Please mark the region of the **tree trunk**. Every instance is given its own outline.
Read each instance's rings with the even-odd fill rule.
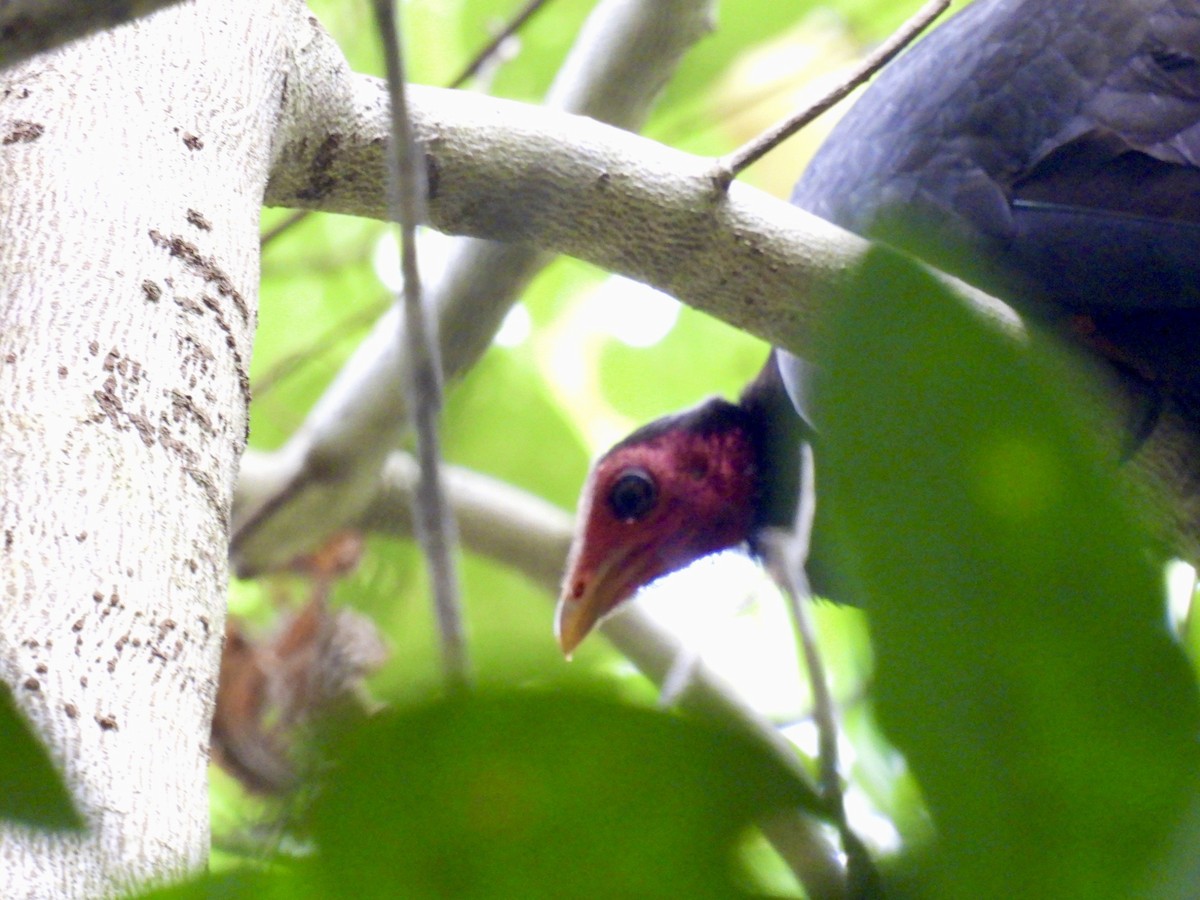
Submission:
[[[257,303],[259,210],[284,89],[290,27],[300,4],[200,0],[71,44],[0,73],[0,583],[0,671],[63,771],[89,830],[76,836],[7,827],[0,831],[0,882],[5,897],[97,896],[139,880],[175,877],[205,865],[209,835],[206,774],[208,731],[223,629],[229,508],[237,462],[246,440],[247,373]]]

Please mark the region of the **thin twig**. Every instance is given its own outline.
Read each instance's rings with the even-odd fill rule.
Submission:
[[[850,826],[846,816],[839,764],[837,715],[812,621],[805,598],[811,596],[804,571],[810,547],[816,502],[815,471],[811,447],[805,443],[799,450],[801,457],[801,487],[800,500],[791,532],[777,531],[766,536],[764,558],[773,577],[787,599],[805,664],[812,698],[812,717],[818,732],[818,787],[829,814],[839,833],[846,860],[849,897],[874,896],[878,894],[879,879],[869,852]]]
[[[364,329],[373,324],[387,308],[374,301],[368,306],[340,319],[306,345],[281,357],[264,373],[252,380],[252,395],[256,401],[308,364],[319,358],[360,329]]]
[[[529,0],[523,9],[482,48],[471,61],[455,79],[450,82],[449,87],[458,88],[479,71],[482,67],[510,37],[514,35],[533,15],[549,2],[549,0]]]
[[[802,489],[793,528],[795,555],[787,575],[785,591],[802,645],[813,698],[813,716],[818,729],[821,765],[819,782],[827,800],[836,801],[838,808],[842,806],[838,741],[838,728],[835,704],[825,676],[825,669],[808,608],[803,599],[812,596],[805,572],[815,516],[815,469],[811,445],[805,443],[800,447]]]
[[[950,0],[930,0],[920,10],[869,55],[840,83],[794,116],[778,124],[731,153],[717,160],[716,180],[723,190],[745,169],[839,102],[881,68],[909,44],[949,6]]]
[[[260,249],[264,249],[273,241],[306,219],[312,211],[306,210],[300,210],[294,212],[278,224],[262,234],[260,238]]]
[[[812,695],[812,716],[818,731],[819,784],[824,799],[833,807],[841,807],[841,798],[838,753],[838,730],[833,698],[829,689],[824,667],[811,619],[801,597],[809,594],[804,568],[811,539],[812,524],[815,513],[814,469],[811,450],[807,444],[801,446],[801,497],[791,533],[779,532],[772,534],[767,542],[766,560],[772,576],[785,595],[796,629]]]
[[[403,325],[408,359],[409,407],[418,447],[419,477],[414,514],[417,536],[427,560],[448,686],[457,690],[470,682],[470,668],[454,558],[457,542],[456,525],[442,482],[438,420],[442,405],[441,359],[434,324],[424,307],[416,255],[416,225],[422,220],[426,187],[424,166],[413,139],[405,94],[404,71],[394,0],[375,0],[374,7],[385,53],[392,125],[389,159],[389,218],[398,223],[403,279]]]
[[[458,88],[470,78],[475,75],[503,44],[527,23],[550,0],[529,0],[525,7],[494,36],[474,57],[460,73],[448,84],[448,88]],[[264,249],[270,244],[299,224],[312,214],[313,210],[298,210],[260,236],[260,249]]]

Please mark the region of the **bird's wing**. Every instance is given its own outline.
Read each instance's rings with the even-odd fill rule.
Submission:
[[[1101,335],[1095,348],[1121,367],[1200,399],[1200,314],[1200,2],[1196,0],[1094,0],[1074,4],[1052,0],[991,0],[972,4],[886,69],[840,122],[799,181],[792,199],[797,205],[860,234],[876,235],[1051,320],[1082,314]],[[783,355],[780,367],[798,408],[805,414],[812,366]]]
[[[1180,2],[1160,2],[1145,16],[1137,45],[1130,52],[1108,59],[1110,69],[1095,73],[1091,89],[1080,94],[1078,112],[1063,117],[1058,131],[1040,144],[1009,187],[1013,233],[1005,250],[1008,266],[1037,278],[1042,294],[1061,306],[1089,311],[1200,310],[1200,2]]]
[[[1190,166],[1200,165],[1200,4],[1193,0],[1156,0],[1146,14],[1135,51],[1118,58],[1083,105],[1080,116],[1089,128],[1100,127],[1118,135],[1132,147],[1163,161]]]
[[[1197,232],[1189,226],[1200,223],[1200,8],[1196,0],[1101,0],[1069,5],[1052,0],[1002,0],[970,6],[886,70],[839,124],[798,184],[792,200],[806,209],[861,234],[901,216],[921,227],[886,231],[889,239],[943,267],[1004,295],[1071,306],[1074,295],[1117,308],[1171,302],[1185,308],[1200,307],[1200,297],[1176,291],[1109,292],[1121,257],[1130,271],[1184,265],[1179,279],[1194,284]],[[1062,276],[1062,260],[1106,262],[1092,279]]]

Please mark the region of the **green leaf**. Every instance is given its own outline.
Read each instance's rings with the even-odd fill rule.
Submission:
[[[535,101],[540,100],[552,81],[587,16],[595,4],[592,0],[558,0],[545,5],[519,32],[517,57],[501,66],[489,91],[499,96]],[[462,33],[461,44],[468,49],[456,63],[455,72],[462,68],[490,39],[497,26],[509,22],[525,4],[519,0],[500,2],[496,0],[464,0],[458,20]]]
[[[182,883],[159,887],[131,895],[139,900],[276,900],[291,900],[312,895],[305,888],[305,881],[289,868],[277,866],[270,870],[241,869],[217,874],[206,874]]]
[[[684,307],[676,325],[666,337],[651,348],[634,348],[613,340],[606,344],[600,358],[600,374],[605,394],[620,411],[640,422],[695,404],[702,397],[716,393],[734,397],[759,370],[768,354],[767,345],[720,321]]]
[[[84,824],[59,773],[41,743],[17,708],[7,685],[0,683],[0,765],[0,818],[49,829],[82,829]]]
[[[1122,499],[1116,462],[1106,462],[1077,408],[1081,375],[1036,340],[1024,348],[965,308],[924,272],[890,252],[871,253],[850,289],[837,302],[820,401],[819,479],[836,521],[846,564],[865,597],[877,658],[877,703],[881,723],[908,760],[922,786],[939,835],[935,855],[941,897],[1123,898],[1141,894],[1195,794],[1200,716],[1193,676],[1166,623],[1162,573],[1145,550],[1151,543]]]
[[[737,833],[753,818],[803,803],[806,792],[771,754],[744,739],[685,719],[583,696],[561,693],[484,696],[451,700],[411,712],[382,716],[341,741],[337,768],[318,798],[314,826],[319,848],[317,861],[328,897],[738,897],[728,866]]]
[[[531,491],[566,508],[572,507],[588,465],[588,456],[566,414],[555,399],[527,356],[493,347],[448,394],[444,418],[444,454],[448,461],[486,473]]]
[[[795,26],[819,4],[811,2],[778,3],[773,0],[743,0],[736,4],[718,4],[718,18],[714,32],[689,52],[665,90],[662,105],[666,110],[672,110],[704,96],[735,60],[749,48],[777,38]]]

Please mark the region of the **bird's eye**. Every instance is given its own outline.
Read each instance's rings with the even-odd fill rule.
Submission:
[[[608,495],[609,506],[618,519],[629,522],[635,521],[645,516],[653,507],[657,499],[657,489],[654,481],[647,471],[640,468],[632,468],[623,472],[614,483]]]

